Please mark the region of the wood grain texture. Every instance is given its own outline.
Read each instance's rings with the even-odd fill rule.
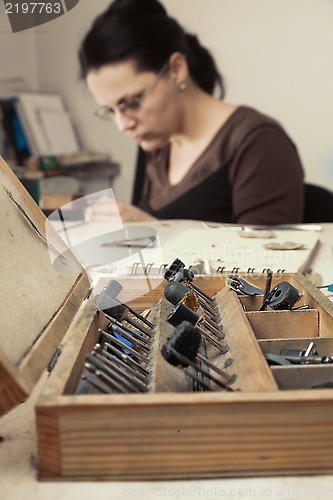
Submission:
[[[314,342],[314,347],[316,352],[321,356],[333,356],[333,337],[316,337],[312,338],[306,337],[301,337],[297,338],[289,337],[291,338],[277,339],[273,339],[259,340],[260,347],[264,354],[268,353],[272,353],[279,354],[282,348],[290,348],[295,349],[306,350],[311,342]],[[293,330],[289,333],[293,334]]]
[[[2,282],[0,294],[1,309],[7,313],[1,315],[1,328],[6,334],[1,336],[0,343],[0,350],[18,367],[29,350],[39,338],[62,307],[63,303],[68,299],[68,294],[74,290],[77,280],[82,273],[82,268],[73,272],[62,272],[54,269],[52,259],[57,257],[56,251],[62,252],[65,246],[63,241],[52,228],[50,224],[46,225],[47,220],[22,185],[6,165],[0,162],[0,203],[3,216],[1,226],[1,248],[0,271]],[[75,258],[68,256],[67,263]],[[52,244],[52,249],[47,243]]]
[[[154,338],[149,366],[151,373],[150,392],[184,392],[188,390],[188,387],[184,370],[178,368],[168,363],[161,354],[161,348],[166,343],[168,338],[174,331],[174,327],[166,321],[167,314],[175,307],[165,299],[161,298],[152,309],[150,317],[154,324]]]
[[[39,455],[43,457],[43,459],[39,461],[39,469],[38,471],[40,476],[48,476],[50,470],[52,472],[53,477],[62,477],[63,473],[62,464],[62,455],[61,451],[62,441],[62,437],[59,428],[59,420],[56,412],[51,410],[51,412],[46,409],[37,411],[36,416],[36,425],[38,430],[37,435],[37,445]]]
[[[0,346],[0,384],[2,388],[0,395],[0,405],[5,412],[26,398],[51,359],[84,297],[89,287],[89,281],[73,255],[68,256],[67,263],[75,263],[75,272],[61,272],[53,267],[52,259],[66,249],[65,244],[48,222],[47,219],[12,171],[0,157],[0,203],[2,212],[0,273],[1,279],[0,300],[2,308]],[[69,271],[68,267],[61,269]]]
[[[69,328],[78,310],[82,303],[83,297],[86,295],[89,282],[86,276],[84,275],[78,279],[73,288],[68,294],[65,300],[41,336],[28,352],[21,364],[19,368],[23,376],[28,380],[30,384],[35,384],[39,378],[42,372],[48,365],[57,348],[61,345],[62,340]]]
[[[243,391],[272,391],[277,390],[277,386],[267,363],[263,355],[252,329],[235,292],[229,288],[225,288],[216,295],[216,301],[219,309],[225,335],[225,341],[229,348],[228,355],[233,361],[233,369],[237,376],[236,387]]]
[[[247,312],[246,316],[250,324],[257,339],[274,339],[296,337],[307,337],[311,338],[319,336],[319,315],[318,310],[314,309],[309,310],[299,311],[258,311]]]
[[[49,376],[49,380],[44,392],[45,395],[59,395],[72,392],[83,369],[84,355],[90,351],[99,338],[98,328],[102,328],[108,323],[103,314],[98,312],[92,294],[82,310],[72,323],[68,332],[62,342],[62,350],[55,368]]]
[[[295,285],[303,294],[303,299],[304,303],[309,305],[309,307],[314,309],[318,309],[320,316],[319,335],[324,337],[328,337],[333,336],[333,328],[332,324],[333,312],[333,303],[329,299],[329,298],[322,294],[320,290],[304,276],[300,274],[294,276],[295,281]]]
[[[101,479],[124,480],[138,480],[223,477],[281,474],[309,474],[333,471],[333,410],[330,397],[312,398],[298,398],[299,390],[288,397],[263,397],[253,394],[232,395],[223,393],[197,394],[195,398],[188,394],[152,394],[139,399],[136,395],[103,397],[103,404],[99,404],[100,398],[72,397],[62,406],[62,397],[52,409],[52,403],[37,412],[40,448],[40,479],[58,479],[60,467],[62,479],[96,480]],[[61,435],[60,440],[48,440],[48,435],[56,427]],[[47,418],[49,413],[57,416],[57,424]],[[59,441],[61,449],[61,468],[59,461]]]
[[[7,412],[15,406],[26,399],[31,389],[18,371],[5,359],[4,355],[0,352],[0,416]]]
[[[278,385],[281,390],[302,389],[309,389],[319,385],[328,383],[333,384],[333,366],[329,364],[324,364],[320,365],[308,365],[302,366],[298,365],[290,366],[272,366],[271,368]]]

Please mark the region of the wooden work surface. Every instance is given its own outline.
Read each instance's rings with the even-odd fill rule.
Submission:
[[[301,498],[314,500],[333,497],[333,476],[271,477],[261,478],[196,480],[188,481],[112,482],[98,483],[94,482],[40,483],[37,479],[35,422],[34,417],[34,406],[46,379],[45,372],[28,401],[20,405],[0,419],[0,500],[14,500],[23,498],[29,500],[53,500],[61,498],[63,500],[89,500],[93,497],[118,499],[133,498],[154,498],[158,496],[164,498],[187,498],[195,499],[208,498],[265,498],[274,499]],[[319,250],[308,266],[314,279],[324,284],[333,283],[332,247],[333,235],[333,224],[324,224],[320,239],[321,243]],[[201,223],[179,221],[169,226],[157,223],[154,225],[165,234],[180,231],[189,226],[196,226]],[[311,432],[307,428],[303,438],[307,439],[307,432]],[[323,440],[317,446],[324,446]]]

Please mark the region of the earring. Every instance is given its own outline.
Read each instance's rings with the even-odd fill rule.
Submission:
[[[187,87],[187,85],[185,81],[184,81],[180,83],[179,86],[179,90],[181,91],[185,91]]]

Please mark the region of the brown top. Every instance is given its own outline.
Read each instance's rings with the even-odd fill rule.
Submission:
[[[170,185],[168,179],[168,161],[171,145],[149,154],[147,160],[144,193],[140,206],[159,218],[173,218],[194,219],[251,224],[276,224],[301,222],[303,210],[303,170],[295,147],[281,126],[274,120],[248,107],[240,106],[219,130],[206,149],[199,157],[181,181],[175,185]]]

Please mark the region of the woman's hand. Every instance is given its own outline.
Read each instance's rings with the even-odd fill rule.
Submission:
[[[119,223],[159,220],[146,212],[132,205],[119,202],[117,202],[111,198],[107,197],[102,197],[87,208],[85,218],[88,223],[89,221],[102,222]]]
[[[123,222],[149,221],[158,220],[157,218],[144,211],[133,205],[127,204],[120,202],[117,203],[118,207],[120,216]]]

